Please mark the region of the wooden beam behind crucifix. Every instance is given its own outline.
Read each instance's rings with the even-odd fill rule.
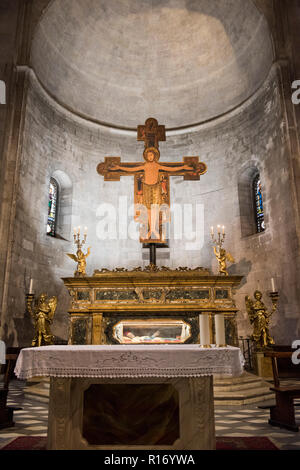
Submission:
[[[183,163],[175,163],[159,162],[160,153],[157,147],[159,140],[164,140],[165,131],[163,126],[158,126],[156,119],[148,118],[144,127],[147,129],[147,123],[155,121],[151,129],[155,131],[150,138],[146,130],[142,135],[138,133],[138,140],[145,140],[145,146],[151,143],[156,145],[147,146],[144,151],[143,155],[145,162],[134,162],[122,163],[120,157],[105,157],[105,161],[98,164],[97,168],[97,172],[104,177],[104,181],[119,181],[121,176],[125,176],[134,175],[134,186],[135,220],[141,224],[140,237],[140,243],[165,243],[166,224],[169,220],[170,194],[170,176],[184,176],[184,180],[199,180],[201,175],[207,172],[207,167],[205,163],[199,161],[199,156],[183,157]]]

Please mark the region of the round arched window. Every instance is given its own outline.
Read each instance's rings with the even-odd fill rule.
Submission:
[[[265,229],[264,212],[263,203],[263,199],[261,183],[260,175],[258,174],[254,177],[253,184],[254,201],[255,207],[255,215],[257,232],[259,233],[264,231]]]
[[[56,228],[57,216],[58,194],[58,185],[57,181],[53,178],[51,178],[50,181],[49,189],[48,202],[48,211],[47,230],[47,234],[54,237],[55,236]]]

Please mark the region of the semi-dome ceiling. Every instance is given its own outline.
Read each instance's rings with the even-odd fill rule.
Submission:
[[[267,75],[272,63],[272,45],[266,22],[251,0],[53,0],[43,16],[36,30],[32,46],[31,63],[39,79],[48,92],[69,109],[90,119],[118,127],[133,128],[150,116],[155,117],[169,129],[192,125],[224,114],[248,98],[261,84]]]

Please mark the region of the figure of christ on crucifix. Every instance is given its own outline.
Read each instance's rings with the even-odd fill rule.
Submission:
[[[140,243],[165,243],[166,225],[169,221],[169,208],[170,204],[169,183],[169,176],[176,176],[183,175],[185,180],[199,180],[201,175],[207,171],[206,165],[199,161],[199,157],[184,157],[184,164],[174,163],[159,163],[160,153],[157,147],[146,147],[143,154],[146,163],[125,163],[121,164],[119,157],[106,157],[104,163],[100,163],[97,167],[98,174],[103,175],[106,181],[114,181],[119,180],[121,176],[135,174],[134,194],[135,210],[135,220],[140,223]],[[147,144],[146,137],[145,138],[145,145]]]

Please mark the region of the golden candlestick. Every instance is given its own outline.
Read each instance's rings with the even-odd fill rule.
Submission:
[[[214,229],[215,228],[211,227],[211,236],[214,247],[213,247],[215,255],[219,265],[219,274],[228,276],[226,261],[233,263],[235,262],[234,259],[230,253],[228,252],[223,248],[222,247],[224,243],[225,239],[225,226],[222,226],[222,228],[219,224],[217,227],[218,231],[216,240],[214,233]]]
[[[75,227],[74,229],[74,233],[73,238],[74,236],[74,242],[77,247],[77,249],[81,249],[84,244],[86,243],[87,235],[87,227],[84,228],[84,235],[82,239],[80,239],[80,234],[81,228],[80,226],[76,229]]]
[[[57,305],[57,298],[58,297],[54,296],[48,299],[47,294],[43,293],[37,298],[36,302],[34,302],[35,295],[32,293],[28,293],[30,294],[26,294],[26,305],[27,309],[34,321],[35,331],[35,335],[32,341],[32,346],[37,346],[50,345],[54,344],[54,337],[51,333],[50,326],[53,320]]]
[[[217,227],[218,234],[217,232],[218,237],[217,239],[215,238],[214,231],[214,227],[211,227],[211,237],[214,245],[218,246],[220,250],[225,240],[225,226],[222,226],[222,234],[221,231],[221,227],[219,224]]]
[[[67,253],[67,255],[77,263],[77,267],[75,272],[74,275],[76,277],[82,277],[86,276],[86,259],[90,254],[90,246],[88,249],[86,254],[83,253],[82,248],[85,243],[86,243],[87,235],[87,227],[85,227],[84,232],[83,238],[81,240],[80,233],[81,229],[79,225],[78,229],[74,228],[74,244],[77,246],[77,250],[76,255],[74,254]]]

